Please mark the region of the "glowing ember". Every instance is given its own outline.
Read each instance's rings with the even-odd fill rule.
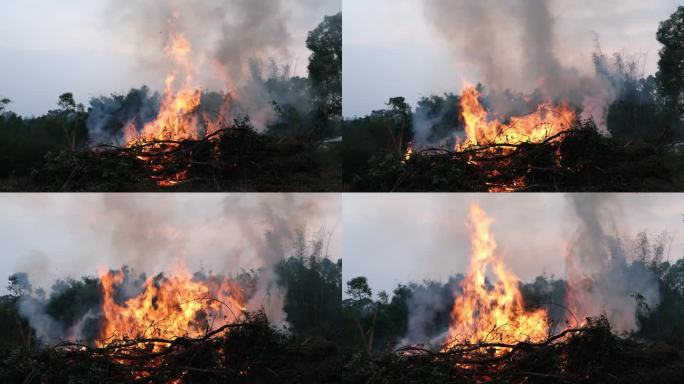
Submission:
[[[470,146],[533,143],[539,143],[561,132],[568,130],[576,120],[576,113],[566,102],[554,107],[551,103],[539,105],[536,112],[525,116],[511,117],[509,123],[505,124],[496,119],[489,120],[488,113],[479,100],[480,94],[474,86],[466,86],[462,92],[460,104],[461,112],[465,127],[466,139],[456,144],[456,150],[462,150]]]
[[[244,309],[242,291],[236,282],[226,279],[211,277],[205,280],[194,279],[186,270],[179,269],[170,276],[156,279],[148,278],[144,283],[140,293],[120,303],[117,299],[117,287],[124,283],[124,272],[111,272],[101,275],[101,281],[103,300],[102,309],[103,315],[97,345],[102,346],[112,341],[142,338],[152,338],[173,339],[179,337],[201,337],[209,331],[234,322],[240,317]]]
[[[479,342],[513,344],[524,341],[537,342],[545,340],[548,335],[548,314],[542,309],[526,310],[522,296],[518,288],[518,280],[514,274],[508,270],[496,252],[497,245],[490,228],[492,221],[476,203],[470,207],[468,225],[471,234],[472,252],[470,270],[461,284],[463,293],[455,299],[451,315],[448,333],[444,350],[455,344]],[[485,275],[489,266],[497,280],[493,285],[488,287]],[[501,353],[506,348],[499,348],[496,353]]]
[[[411,158],[413,154],[413,147],[411,143],[409,143],[408,147],[404,155],[403,160],[405,161],[409,161]]]

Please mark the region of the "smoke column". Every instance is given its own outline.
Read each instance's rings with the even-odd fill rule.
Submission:
[[[424,5],[425,17],[448,43],[456,56],[474,68],[483,84],[491,91],[511,90],[524,92],[541,91],[544,98],[551,101],[568,100],[583,107],[582,118],[593,117],[598,127],[605,132],[607,108],[617,95],[607,80],[589,71],[564,65],[555,40],[555,20],[550,8],[557,2],[553,0],[482,0],[478,1],[458,0],[425,0]],[[512,107],[501,100],[492,100],[493,106],[498,113],[506,115],[512,112]],[[587,65],[590,69],[592,63],[588,61]]]
[[[168,45],[170,33],[183,35],[192,45],[191,62],[197,71],[198,81],[203,88],[229,93],[231,106],[240,114],[248,114],[256,128],[263,129],[275,116],[262,79],[275,74],[285,76],[303,73],[306,67],[309,53],[304,49],[306,33],[320,22],[325,14],[339,11],[342,3],[338,0],[194,0],[170,0],[166,1],[150,0],[122,1],[107,0],[104,16],[116,44],[123,44],[134,56],[141,66],[140,70],[150,73],[156,81],[161,81],[170,69],[170,62],[164,54],[164,48]],[[89,130],[100,134],[101,120],[89,121]]]
[[[655,307],[660,301],[659,288],[657,278],[653,272],[645,268],[643,264],[631,262],[623,246],[618,227],[619,223],[620,205],[617,197],[601,195],[570,195],[569,199],[579,220],[579,225],[572,240],[565,248],[566,273],[569,285],[568,305],[574,312],[580,322],[584,317],[605,314],[613,328],[620,332],[637,330],[639,326],[637,320],[638,304],[635,296],[640,295],[649,308]]]

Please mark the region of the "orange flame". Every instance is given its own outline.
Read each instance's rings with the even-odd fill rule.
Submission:
[[[413,155],[413,147],[412,143],[409,143],[409,144],[403,158],[404,161],[409,161]]]
[[[463,343],[476,343],[480,342],[514,344],[522,341],[539,342],[545,340],[548,335],[548,316],[544,309],[526,310],[523,298],[518,287],[518,279],[505,265],[497,253],[497,245],[490,228],[492,221],[477,203],[470,206],[468,224],[472,241],[472,253],[470,269],[466,277],[461,284],[463,293],[455,299],[450,318],[450,325],[444,349],[448,349],[451,345]],[[498,280],[489,288],[486,275],[488,265]],[[497,349],[497,353],[504,352],[505,348]]]
[[[141,292],[119,304],[117,300],[116,290],[124,281],[124,273],[120,271],[105,273],[100,277],[103,297],[102,311],[103,317],[96,345],[102,346],[114,340],[127,340],[139,338],[152,338],[173,339],[179,337],[199,337],[214,329],[235,322],[241,315],[244,308],[242,291],[236,282],[228,279],[213,277],[203,280],[193,279],[192,275],[183,269],[178,269],[171,276],[154,279],[150,277],[145,281]]]
[[[165,80],[164,96],[160,104],[160,110],[155,120],[148,123],[140,130],[133,123],[129,123],[124,129],[124,139],[128,147],[142,146],[145,155],[138,158],[148,164],[148,168],[155,172],[163,171],[165,167],[159,164],[165,161],[168,156],[150,156],[156,152],[165,152],[178,147],[180,141],[194,139],[217,132],[220,128],[222,123],[228,120],[227,114],[230,97],[226,97],[225,104],[217,116],[210,117],[205,113],[197,113],[200,107],[202,92],[196,84],[195,79],[195,69],[191,59],[192,51],[192,46],[185,36],[171,31],[165,53],[172,63],[174,68]],[[173,186],[186,179],[188,175],[188,169],[182,169],[170,175],[151,177],[160,186]]]
[[[200,135],[196,120],[192,115],[200,106],[201,91],[194,85],[194,67],[189,57],[192,51],[189,41],[182,35],[178,35],[171,33],[169,44],[166,48],[165,53],[173,61],[175,69],[166,77],[164,95],[157,118],[153,121],[145,125],[140,133],[135,130],[127,129],[125,138],[129,146],[152,141],[175,141],[196,138]],[[185,77],[177,91],[175,89],[179,74],[179,70],[183,72]]]
[[[509,123],[505,124],[496,119],[490,120],[488,113],[479,100],[480,95],[475,86],[466,86],[462,93],[460,103],[461,113],[465,126],[466,139],[456,144],[456,150],[462,150],[470,146],[533,143],[539,143],[563,131],[570,129],[576,118],[576,113],[566,102],[557,106],[547,103],[539,105],[535,112],[525,116],[511,117]]]

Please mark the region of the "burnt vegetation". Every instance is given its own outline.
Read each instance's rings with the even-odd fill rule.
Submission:
[[[268,75],[254,67],[253,81],[272,109],[273,117],[264,128],[257,130],[248,113],[239,109],[232,111],[232,117],[219,122],[217,129],[196,139],[173,141],[152,141],[127,147],[123,141],[126,126],[133,122],[137,128],[154,120],[159,112],[161,95],[144,87],[130,90],[127,94],[114,94],[91,99],[88,106],[77,103],[70,92],[59,96],[58,108],[40,117],[23,117],[11,112],[11,99],[0,98],[0,190],[11,191],[328,191],[341,190],[340,137],[341,133],[341,14],[325,17],[324,21],[310,33],[306,42],[311,52],[307,78],[291,76],[289,68],[278,68],[274,63]],[[199,107],[182,118],[195,119],[210,116],[214,119],[223,102],[232,96],[216,92],[202,93]],[[183,172],[185,177],[172,185],[160,185],[157,180]]]
[[[291,255],[274,266],[277,284],[286,291],[283,309],[288,325],[284,328],[272,323],[263,310],[245,313],[239,320],[220,327],[209,327],[201,336],[168,338],[159,337],[123,338],[96,344],[100,319],[97,314],[102,303],[101,286],[98,278],[85,277],[80,280],[66,280],[55,283],[49,294],[31,287],[28,275],[19,273],[10,277],[7,295],[0,298],[0,323],[3,327],[0,349],[0,376],[4,383],[215,383],[339,383],[343,361],[338,329],[341,313],[341,261],[334,262],[322,256],[322,243],[315,240],[311,246],[299,246]],[[44,331],[56,333],[44,336],[55,340],[47,345],[27,319],[27,315],[34,316],[32,321],[51,319],[51,326]],[[262,271],[243,271],[237,276],[248,297]],[[81,322],[82,340],[62,340],[59,334]],[[124,267],[125,279],[134,285],[145,280],[146,276]],[[207,278],[202,272],[197,272],[194,279]],[[38,318],[35,308],[42,308]]]
[[[656,39],[662,44],[658,72],[652,76],[644,75],[638,60],[616,55],[607,58],[598,48],[594,58],[596,76],[604,81],[616,97],[607,107],[605,126],[608,134],[599,131],[593,118],[579,119],[566,126],[560,138],[554,134],[540,142],[505,145],[480,145],[461,150],[454,149],[458,137],[463,138],[465,123],[461,117],[460,94],[435,95],[422,98],[413,109],[403,97],[390,98],[386,109],[375,111],[368,116],[344,119],[343,177],[345,189],[353,191],[482,191],[508,189],[521,191],[677,191],[683,188],[684,155],[681,144],[684,139],[684,59],[681,42],[684,35],[684,8],[680,7],[670,18],[660,24]],[[524,116],[546,101],[541,98],[542,92],[538,90],[528,95],[509,90],[487,92],[486,85],[478,85],[481,104],[491,109],[492,105],[507,105],[511,116]],[[418,148],[407,156],[412,145]],[[581,106],[573,105],[576,110],[581,111]]]
[[[343,376],[347,383],[476,383],[484,382],[515,383],[680,383],[684,378],[684,328],[679,320],[684,314],[684,260],[669,261],[667,236],[652,238],[642,232],[636,238],[637,258],[627,268],[638,270],[647,269],[657,276],[661,299],[659,306],[649,308],[637,291],[632,297],[639,305],[637,316],[639,329],[631,332],[619,332],[612,328],[605,314],[597,313],[595,317],[564,323],[568,309],[563,303],[568,291],[568,282],[551,276],[539,276],[532,282],[518,284],[528,309],[546,308],[553,329],[545,341],[506,344],[493,340],[455,344],[443,349],[442,342],[449,324],[454,297],[460,294],[463,275],[455,276],[445,283],[430,281],[398,285],[391,295],[385,292],[373,293],[365,277],[356,277],[347,282],[347,297],[343,302],[343,348],[347,357]]]

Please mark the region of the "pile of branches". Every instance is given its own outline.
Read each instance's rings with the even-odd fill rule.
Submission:
[[[618,337],[611,330],[605,317],[590,319],[588,324],[580,328],[569,329],[540,343],[521,342],[516,344],[486,343],[452,345],[448,350],[436,352],[419,346],[407,346],[364,362],[358,361],[352,372],[360,372],[348,383],[457,383],[472,384],[485,382],[506,383],[684,383],[684,350],[667,344],[648,344],[631,339]]]
[[[672,150],[669,146],[622,140],[606,137],[597,132],[594,125],[588,122],[571,130],[561,132],[537,143],[474,145],[458,152],[441,148],[430,148],[415,152],[407,159],[392,154],[372,159],[365,174],[358,177],[351,189],[360,190],[404,191],[410,192],[425,191],[583,191],[665,191],[677,189],[674,172],[667,159]]]
[[[66,343],[31,353],[16,351],[5,358],[0,367],[0,375],[5,383],[142,383],[297,383],[304,382],[319,383],[338,382],[341,368],[341,356],[335,344],[321,339],[297,341],[293,337],[271,328],[263,312],[248,314],[245,320],[215,329],[198,338],[180,337],[172,339],[146,338],[113,341],[106,345],[98,347],[75,343]]]
[[[320,147],[317,143],[304,141],[299,139],[278,137],[257,133],[247,121],[236,121],[233,125],[198,139],[145,141],[126,147],[102,145],[82,151],[53,153],[49,154],[43,167],[35,172],[33,181],[41,191],[154,191],[163,190],[190,191],[194,190],[213,191],[292,191],[325,190],[340,184],[321,163],[317,152]]]

